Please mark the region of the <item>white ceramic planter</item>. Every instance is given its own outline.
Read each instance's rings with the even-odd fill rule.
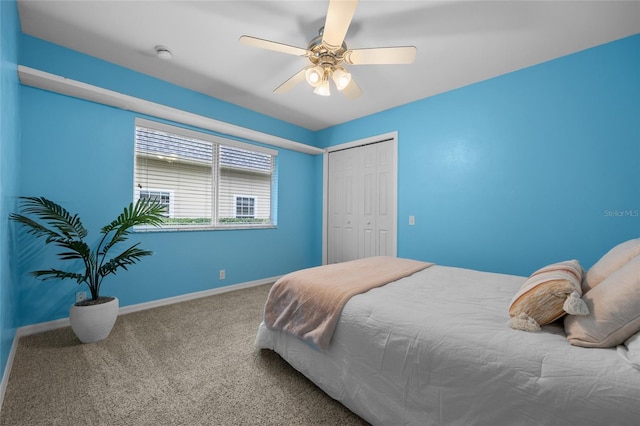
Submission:
[[[118,315],[119,305],[119,300],[114,297],[111,301],[100,304],[84,306],[76,306],[75,304],[71,306],[69,316],[72,329],[82,343],[90,343],[99,341],[105,339],[110,333],[114,325]]]

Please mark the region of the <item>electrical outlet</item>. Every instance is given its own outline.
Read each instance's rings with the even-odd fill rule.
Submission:
[[[411,215],[410,217],[409,215],[409,225],[415,225],[415,216]]]
[[[78,291],[80,292],[76,292],[76,297],[75,295],[76,303],[77,303],[81,302],[85,300],[86,300],[86,292],[84,291]]]
[[[226,275],[224,269],[221,269],[219,272],[219,278],[220,280],[224,280]]]

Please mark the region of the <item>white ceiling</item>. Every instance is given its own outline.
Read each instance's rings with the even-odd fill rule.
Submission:
[[[336,91],[329,97],[317,96],[304,82],[287,93],[275,95],[272,90],[308,64],[308,59],[242,45],[237,39],[244,34],[305,48],[324,23],[328,1],[305,0],[291,1],[256,0],[252,1],[171,1],[161,0],[119,1],[98,1],[18,0],[22,31],[28,34],[312,130],[317,130],[480,81],[634,34],[640,33],[640,1],[392,1],[360,0],[346,38],[348,48],[358,48],[412,45],[417,47],[416,61],[410,65],[370,65],[350,66],[349,70],[365,94],[351,101]],[[165,45],[173,52],[170,62],[156,58],[155,45]]]

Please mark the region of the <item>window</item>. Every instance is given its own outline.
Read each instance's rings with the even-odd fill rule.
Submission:
[[[141,190],[137,191],[137,198],[147,199],[151,199],[161,204],[165,207],[165,212],[164,216],[168,218],[172,217],[173,211],[172,195],[172,191],[164,190],[148,189],[150,190]]]
[[[275,163],[277,151],[224,138],[141,119],[137,119],[135,134],[135,159],[134,198],[152,198],[167,206],[167,216],[163,227],[173,229],[225,228],[236,226],[272,226],[275,222],[273,218],[273,206],[275,182]]]
[[[235,196],[236,202],[236,209],[235,218],[255,218],[255,203],[256,201],[255,197],[239,196]]]

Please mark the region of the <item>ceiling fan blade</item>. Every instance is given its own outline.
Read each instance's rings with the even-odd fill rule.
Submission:
[[[239,40],[244,44],[251,46],[275,51],[288,54],[299,56],[307,56],[309,52],[305,49],[285,44],[267,40],[245,35],[242,35]]]
[[[330,0],[324,27],[323,31],[322,42],[329,48],[334,50],[338,49],[342,46],[359,0]]]
[[[342,91],[342,92],[347,98],[352,99],[358,98],[358,97],[362,95],[362,91],[359,86],[355,83],[354,79],[352,78],[350,82]]]
[[[300,71],[291,77],[275,89],[274,88],[274,93],[279,94],[287,92],[300,83],[305,80],[305,75],[307,68],[305,68]]]
[[[401,46],[397,47],[375,48],[356,49],[346,51],[344,55],[344,62],[350,64],[356,65],[373,64],[410,64],[414,62],[416,55],[416,48],[413,46]]]

